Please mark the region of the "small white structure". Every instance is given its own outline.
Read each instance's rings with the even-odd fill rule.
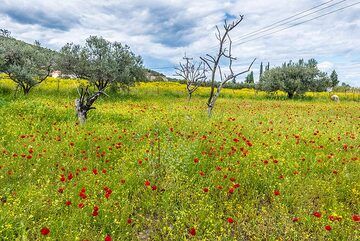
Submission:
[[[338,96],[337,95],[333,95],[330,97],[332,101],[337,102],[341,101],[340,100]]]
[[[50,75],[55,78],[57,78],[61,76],[61,71],[57,70],[53,70],[55,71],[52,71]]]

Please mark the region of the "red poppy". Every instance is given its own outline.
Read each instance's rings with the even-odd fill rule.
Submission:
[[[112,239],[110,235],[108,234],[107,234],[104,240],[107,241],[112,241]]]
[[[41,232],[42,236],[43,234],[44,236],[49,234],[50,232],[50,231],[47,227],[43,227],[40,232]]]
[[[347,144],[343,144],[343,149],[346,151],[348,149],[348,145]]]
[[[83,208],[84,206],[84,204],[83,203],[79,203],[78,206],[79,208]]]
[[[325,228],[327,231],[331,231],[332,229],[330,225],[326,225]]]
[[[67,200],[69,201],[66,201],[66,206],[70,206],[71,205],[71,201]]]
[[[73,178],[73,174],[71,173],[69,173],[68,176],[68,180],[71,180]]]
[[[234,192],[234,188],[230,188],[229,191],[230,194],[233,194]]]
[[[235,221],[230,217],[227,219],[228,223],[233,223]]]
[[[196,229],[193,227],[189,229],[189,234],[193,236],[197,235],[196,234]]]
[[[321,216],[321,213],[319,212],[314,212],[313,215],[318,218],[322,217]]]
[[[95,175],[99,174],[98,173],[97,169],[93,169],[93,174]]]
[[[207,193],[209,190],[208,188],[203,188],[203,191]]]
[[[278,190],[274,190],[274,195],[276,196],[280,195],[280,191]]]
[[[199,162],[199,158],[194,158],[194,163],[198,163]]]
[[[61,183],[62,182],[65,182],[66,180],[65,176],[62,174],[60,178]]]
[[[128,218],[127,221],[128,224],[131,224],[132,223],[132,219],[130,218]]]
[[[146,185],[144,186],[150,186],[150,181],[146,180],[144,184]]]
[[[249,141],[246,142],[246,144],[250,147],[254,145]]]
[[[355,213],[352,217],[352,220],[356,222],[360,222],[360,215],[355,215]]]
[[[239,142],[239,139],[238,138],[234,138],[233,140],[235,143]]]
[[[298,222],[299,220],[299,218],[297,217],[295,217],[293,218],[292,219],[293,222]]]
[[[79,195],[82,199],[86,199],[87,197],[88,196],[84,193],[86,192],[80,192]]]
[[[157,190],[157,186],[155,185],[153,185],[152,188],[152,190],[155,190],[153,191]]]

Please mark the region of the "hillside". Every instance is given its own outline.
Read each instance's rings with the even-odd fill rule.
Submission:
[[[42,46],[37,46],[34,44],[27,43],[23,41],[19,40],[16,39],[12,37],[8,37],[0,36],[0,47],[5,46],[3,45],[20,46],[25,46],[38,47],[40,50],[41,51],[52,54],[55,58],[56,57],[60,55],[58,52],[48,48],[40,47]]]

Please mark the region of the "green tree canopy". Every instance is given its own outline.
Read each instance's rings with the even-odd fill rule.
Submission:
[[[326,73],[320,71],[317,66],[317,60],[311,59],[307,62],[301,59],[296,63],[292,62],[284,63],[282,67],[277,67],[264,72],[260,82],[260,88],[265,91],[272,92],[280,90],[286,92],[289,98],[293,98],[294,95],[299,95],[303,94],[307,91],[325,91],[330,85],[330,81],[326,74]]]
[[[254,82],[254,74],[252,70],[246,77],[245,82],[245,83],[249,84],[253,84]]]
[[[144,78],[144,73],[141,56],[137,56],[131,51],[129,46],[116,42],[110,42],[101,37],[95,36],[90,36],[86,41],[85,46],[76,45],[72,43],[66,44],[61,50],[62,57],[58,64],[61,71],[65,74],[75,75],[76,77],[85,79],[96,86],[98,90],[103,90],[110,85],[128,86],[132,84],[137,80]]]
[[[337,86],[338,86],[338,85],[340,81],[339,81],[337,72],[334,70],[333,70],[330,76],[331,83],[331,87],[333,88]]]
[[[39,47],[26,44],[26,45],[17,43],[12,41],[8,41],[8,39],[0,36],[0,72],[6,73],[12,81],[13,80],[17,85],[17,86],[23,90],[24,94],[28,94],[33,87],[41,83],[49,76],[52,69],[54,56],[49,52]]]

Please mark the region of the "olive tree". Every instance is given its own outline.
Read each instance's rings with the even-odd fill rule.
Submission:
[[[75,100],[75,109],[80,123],[84,123],[87,118],[87,112],[92,109],[96,109],[92,106],[101,94],[105,94],[105,89],[111,85],[129,86],[134,81],[141,76],[142,71],[142,60],[140,56],[135,56],[135,54],[131,52],[129,46],[116,42],[111,42],[101,37],[95,36],[90,36],[86,41],[85,45],[82,46],[71,43],[66,44],[60,51],[61,57],[58,63],[58,65],[63,74],[74,75],[78,78],[81,78],[87,80],[97,88],[97,92],[91,94],[88,87],[81,87],[79,90],[79,98]]]
[[[301,59],[295,63],[291,61],[287,63],[285,63],[280,67],[273,68],[265,72],[262,76],[259,84],[261,89],[268,92],[274,92],[279,90],[283,91],[287,93],[289,99],[293,98],[296,95],[301,95],[308,91],[325,91],[330,85],[330,81],[326,74],[318,69],[316,60],[311,59],[307,62]]]
[[[60,51],[62,57],[59,63],[59,67],[63,74],[67,74],[74,75],[78,78],[86,79],[98,89],[98,91],[103,91],[112,84],[125,85],[129,85],[137,79],[142,77],[143,70],[141,57],[134,54],[130,51],[130,47],[117,42],[111,42],[101,37],[95,36],[90,36],[86,41],[85,46],[76,45],[72,43],[66,44]]]
[[[17,88],[21,88],[24,94],[27,95],[33,87],[37,86],[45,80],[49,76],[52,69],[53,63],[53,56],[50,52],[42,50],[42,48],[30,45],[25,45],[17,44],[13,42],[6,41],[3,36],[0,40],[0,72],[7,74],[10,79],[16,83]]]

